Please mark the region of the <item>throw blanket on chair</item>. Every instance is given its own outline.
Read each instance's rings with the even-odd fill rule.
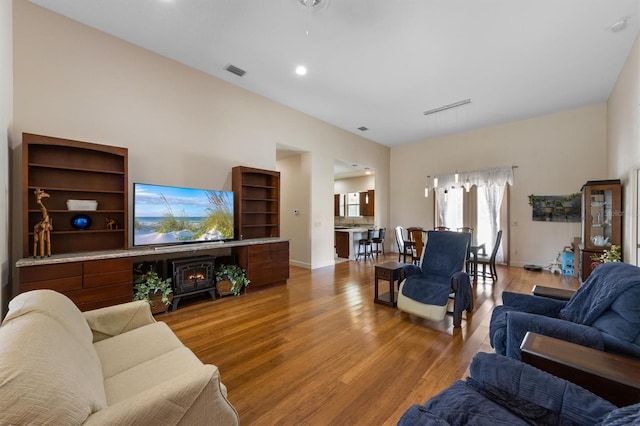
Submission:
[[[620,262],[612,262],[600,265],[594,270],[587,280],[577,291],[560,312],[560,318],[576,323],[590,326],[611,306],[620,295],[629,289],[640,284],[640,275],[638,267]]]
[[[471,288],[469,275],[463,272],[458,272],[449,280],[444,284],[441,282],[434,282],[428,275],[424,275],[420,269],[413,265],[408,265],[403,268],[407,277],[402,290],[403,295],[421,303],[442,306],[446,305],[452,291],[451,284],[451,280],[457,280],[457,285],[456,296],[454,306],[454,312],[462,312],[469,306],[471,298]]]

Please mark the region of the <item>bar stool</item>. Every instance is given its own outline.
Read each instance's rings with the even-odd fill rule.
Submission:
[[[386,228],[381,228],[378,232],[378,237],[372,238],[372,243],[375,244],[375,250],[376,258],[377,258],[380,251],[379,246],[382,245],[382,252],[384,257],[386,257],[384,246],[384,242],[386,234]]]
[[[360,255],[364,255],[365,261],[369,255],[373,261],[372,245],[372,241],[375,235],[375,231],[372,229],[367,230],[367,238],[363,238],[359,240],[358,253],[356,259],[357,260],[359,259]]]

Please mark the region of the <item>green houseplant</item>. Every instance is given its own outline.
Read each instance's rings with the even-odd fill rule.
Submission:
[[[162,279],[151,265],[147,270],[143,270],[143,263],[136,267],[134,275],[134,295],[133,300],[144,300],[151,305],[152,313],[166,312],[173,298],[172,293],[171,278]]]
[[[604,250],[602,254],[595,254],[591,256],[592,263],[591,264],[592,269],[594,269],[598,266],[603,263],[616,262],[621,262],[621,246],[613,244],[609,250]]]
[[[242,289],[250,283],[250,281],[246,276],[245,271],[240,266],[232,264],[217,264],[214,271],[215,273],[216,283],[220,284],[226,281],[230,282],[230,288],[226,291],[221,291],[221,287],[217,286],[218,291],[221,295],[226,293],[227,294],[233,293],[235,295],[239,295]]]

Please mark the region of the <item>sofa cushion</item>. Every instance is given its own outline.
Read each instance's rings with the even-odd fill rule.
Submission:
[[[141,392],[146,391],[162,383],[170,380],[184,373],[195,369],[202,368],[203,364],[188,348],[182,347],[163,354],[136,365],[109,378],[105,379],[105,390],[108,404],[111,405],[123,400],[133,397]]]
[[[103,409],[107,406],[100,363],[92,346],[87,347],[79,342],[78,334],[70,331],[77,328],[65,321],[53,321],[52,316],[35,310],[21,315],[11,312],[0,328],[0,399],[0,411],[4,424],[80,424],[93,413]],[[58,307],[54,305],[54,314]]]
[[[470,368],[472,384],[486,391],[484,395],[503,405],[513,404],[518,405],[517,401],[526,401],[529,406],[539,406],[541,410],[547,410],[557,414],[560,421],[570,424],[593,424],[602,419],[612,410],[616,408],[613,404],[572,383],[554,376],[522,362],[499,355],[480,352],[474,356]],[[530,413],[534,414],[534,410],[529,409]]]
[[[60,293],[50,290],[35,290],[20,294],[10,301],[9,306],[9,312],[2,323],[7,323],[15,318],[35,312],[45,315],[57,322],[73,336],[84,346],[91,348],[93,344],[93,334],[83,314],[69,298]]]
[[[94,347],[100,359],[103,376],[107,379],[136,366],[178,348],[185,347],[182,343],[164,322],[156,322],[95,343]]]
[[[518,417],[507,409],[496,403],[488,399],[470,387],[464,381],[457,381],[451,386],[432,398],[424,404],[424,410],[452,425],[481,424],[490,424],[494,426],[498,426],[502,425],[506,426],[527,425],[528,423]],[[438,424],[429,422],[426,424]]]

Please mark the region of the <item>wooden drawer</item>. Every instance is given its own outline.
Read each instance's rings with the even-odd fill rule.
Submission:
[[[132,301],[132,296],[122,296],[111,298],[103,299],[99,299],[87,302],[79,303],[75,303],[81,311],[86,311],[115,305],[130,302]]]
[[[388,269],[380,268],[376,268],[376,274],[377,278],[390,281],[392,277],[392,271]]]
[[[254,265],[252,264],[247,272],[247,275],[251,282],[250,286],[259,286],[287,280],[289,276],[289,266],[288,261],[281,262],[267,262]]]
[[[112,259],[89,261],[84,261],[84,274],[87,275],[96,274],[100,274],[105,272],[122,271],[128,271],[132,273],[132,258],[122,258],[120,259]]]
[[[54,279],[82,276],[82,262],[74,262],[72,263],[45,265],[31,266],[20,268],[20,282],[25,283],[43,281],[48,281]]]
[[[252,261],[256,261],[271,260],[277,258],[281,258],[285,255],[288,259],[288,242],[283,242],[279,243],[273,243],[258,245],[248,246],[248,253],[252,260]]]
[[[49,289],[64,293],[73,290],[78,290],[82,289],[82,276],[76,276],[74,277],[69,277],[47,280],[23,283],[20,283],[19,289],[20,293],[33,290],[42,289]]]
[[[79,290],[69,291],[65,293],[71,299],[79,306],[82,304],[119,297],[126,297],[130,302],[133,297],[133,289],[130,283],[126,283],[124,284],[120,284],[109,286],[105,286],[93,288],[87,288]]]
[[[132,273],[132,269],[123,271],[107,272],[99,274],[89,275],[85,275],[84,280],[83,287],[88,288],[106,286],[125,283],[132,285],[133,280]]]

